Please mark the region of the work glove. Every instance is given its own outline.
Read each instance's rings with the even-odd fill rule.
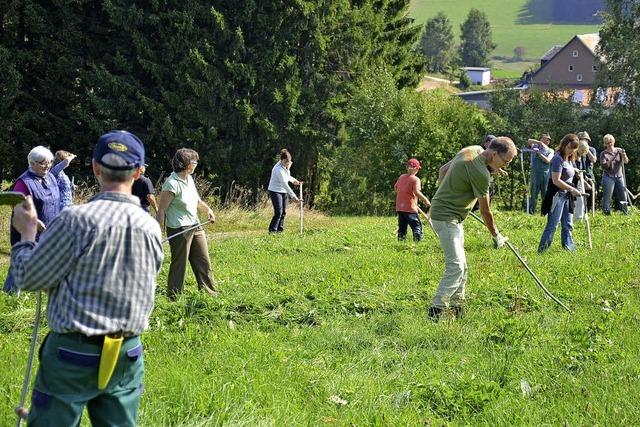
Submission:
[[[494,248],[497,249],[503,248],[508,240],[508,238],[500,233],[498,232],[496,236],[493,237],[494,244]]]

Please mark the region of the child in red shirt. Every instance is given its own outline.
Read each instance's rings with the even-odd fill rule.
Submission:
[[[421,191],[421,185],[420,181],[416,175],[421,167],[420,163],[417,159],[413,158],[407,162],[407,173],[400,176],[395,184],[394,188],[396,193],[396,210],[398,217],[398,240],[405,240],[408,226],[412,229],[414,241],[420,241],[423,237],[422,225],[418,213],[417,199],[419,198],[427,208],[430,206],[430,201]]]

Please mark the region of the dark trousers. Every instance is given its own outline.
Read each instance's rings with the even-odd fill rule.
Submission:
[[[408,226],[410,226],[412,230],[413,234],[413,238],[415,242],[422,240],[423,236],[422,224],[419,217],[417,213],[401,212],[397,212],[398,218],[398,240],[405,240]]]
[[[211,295],[217,295],[217,287],[212,272],[205,231],[200,227],[196,229],[177,236],[169,241],[171,252],[171,259],[168,276],[168,286],[167,293],[170,299],[174,299],[182,292],[183,288],[187,265],[190,264],[195,276],[198,288],[206,292]],[[183,227],[174,229],[167,227],[167,236],[169,237],[174,234],[178,233],[189,227]]]
[[[284,231],[284,225],[288,201],[288,197],[286,193],[281,193],[269,191],[269,195],[274,209],[274,214],[270,223],[269,228],[269,232],[280,232]]]

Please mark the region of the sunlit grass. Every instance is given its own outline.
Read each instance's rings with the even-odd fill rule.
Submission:
[[[305,234],[299,235],[298,210],[292,204],[285,234],[269,236],[265,230],[271,214],[268,204],[256,211],[236,208],[219,211],[216,225],[207,226],[213,267],[222,295],[214,299],[197,292],[192,273],[188,275],[185,294],[174,304],[165,297],[167,259],[159,278],[158,295],[149,330],[145,335],[146,384],[139,424],[146,426],[264,425],[503,425],[633,425],[638,418],[634,397],[640,393],[638,343],[640,279],[636,275],[639,215],[592,218],[594,250],[587,249],[584,223],[576,223],[577,251],[573,255],[559,248],[559,230],[551,250],[542,256],[535,251],[546,218],[499,212],[496,222],[548,288],[574,311],[568,314],[546,298],[514,256],[508,250],[493,250],[489,233],[471,218],[465,222],[467,255],[470,268],[467,317],[460,321],[446,320],[435,325],[426,319],[426,311],[443,269],[442,252],[427,228],[424,242],[417,244],[395,241],[395,217],[333,217],[310,212],[305,216]],[[33,295],[22,294],[19,298],[0,296],[0,366],[0,388],[5,398],[0,404],[0,419],[10,420],[19,395],[36,301]]]

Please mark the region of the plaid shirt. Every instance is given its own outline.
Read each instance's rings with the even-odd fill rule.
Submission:
[[[149,316],[153,307],[156,279],[163,257],[160,227],[154,219],[141,209],[137,198],[120,193],[104,192],[95,196],[86,204],[67,208],[51,223],[37,244],[33,242],[19,242],[12,247],[11,266],[17,286],[25,290],[48,290],[47,318],[51,330],[58,333],[79,332],[88,335],[99,335],[121,331],[136,335],[147,329]]]

